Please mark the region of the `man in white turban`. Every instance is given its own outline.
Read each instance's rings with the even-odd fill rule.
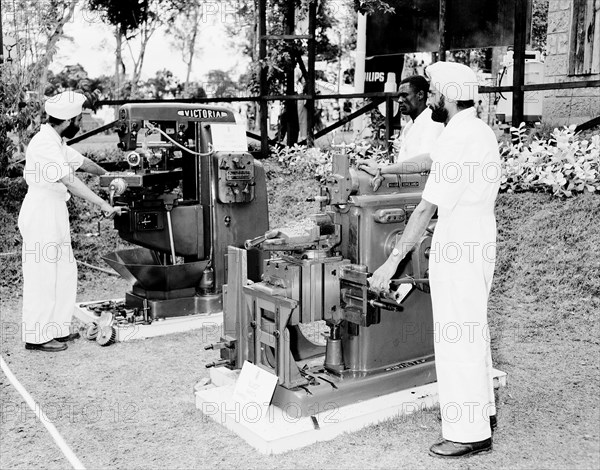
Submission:
[[[429,261],[430,283],[436,337],[434,342],[443,440],[430,448],[430,455],[441,457],[461,457],[492,450],[491,430],[495,425],[495,407],[487,315],[487,303],[494,270],[496,231],[494,208],[500,180],[500,165],[497,141],[494,133],[484,122],[476,118],[474,103],[477,97],[477,81],[475,73],[467,66],[455,63],[438,62],[425,69],[431,83],[429,105],[432,109],[432,119],[444,123],[445,127],[431,152],[432,170],[423,193],[421,202],[411,216],[401,238],[387,260],[371,277],[371,287],[377,290],[387,290],[399,264],[423,234],[436,209],[438,218],[433,237]]]
[[[77,268],[71,245],[69,218],[66,202],[72,193],[99,207],[109,218],[120,213],[121,208],[114,208],[89,189],[73,172],[79,170],[98,175],[105,174],[105,170],[66,144],[62,138],[73,138],[79,130],[82,117],[82,106],[86,99],[84,95],[72,92],[65,92],[48,99],[45,104],[48,121],[32,139],[27,148],[24,176],[28,189],[19,214],[18,225],[23,239],[22,254],[23,284],[23,312],[22,335],[26,349],[53,352],[67,349],[67,342],[77,338],[79,334],[70,332],[71,319],[75,306],[77,282]]]

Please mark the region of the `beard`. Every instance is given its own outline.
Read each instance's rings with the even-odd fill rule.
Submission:
[[[67,128],[62,132],[62,136],[68,139],[72,138],[79,132],[80,128],[78,125],[74,124],[74,122],[71,122]]]
[[[448,118],[448,112],[445,108],[445,102],[443,94],[437,103],[429,106],[432,111],[432,115],[431,117],[433,121],[441,123],[445,123]]]

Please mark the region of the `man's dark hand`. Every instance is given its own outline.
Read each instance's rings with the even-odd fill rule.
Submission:
[[[375,176],[379,167],[375,160],[370,159],[368,160],[362,160],[357,163],[357,168],[364,171],[370,175]]]

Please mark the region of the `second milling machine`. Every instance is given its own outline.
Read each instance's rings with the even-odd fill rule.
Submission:
[[[333,171],[314,199],[320,203],[321,212],[306,217],[303,221],[267,231],[262,236],[246,240],[246,251],[230,247],[228,282],[224,303],[224,335],[219,342],[208,347],[220,350],[220,359],[208,365],[239,369],[248,361],[274,374],[279,380],[271,403],[293,414],[308,416],[337,407],[435,381],[433,321],[428,279],[428,260],[434,223],[425,232],[410,255],[400,264],[393,281],[391,294],[384,296],[370,290],[367,279],[390,255],[412,212],[420,201],[428,175],[370,175],[355,168],[353,157],[342,152],[333,154]],[[266,254],[261,282],[252,282],[251,271],[256,269],[256,258],[250,255],[257,246]],[[327,327],[324,345],[308,339],[307,327],[324,323]],[[247,257],[247,270],[243,261]]]
[[[222,287],[226,278],[228,245],[243,247],[244,241],[268,230],[267,199],[264,168],[247,151],[244,124],[237,125],[234,113],[226,108],[179,103],[125,104],[119,111],[119,120],[116,125],[120,140],[119,147],[126,152],[127,170],[107,174],[100,177],[100,186],[108,190],[111,204],[126,206],[129,211],[115,218],[114,224],[121,238],[140,247],[117,251],[104,258],[120,275],[131,282],[131,291],[126,294],[125,307],[146,322],[192,314],[222,311]],[[254,249],[249,258],[254,269],[249,270],[249,278],[259,281],[263,255]]]

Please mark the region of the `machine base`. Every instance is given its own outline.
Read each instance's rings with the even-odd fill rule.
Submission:
[[[360,377],[345,377],[341,378],[324,372],[314,373],[310,370],[306,371],[316,379],[316,383],[302,388],[289,389],[277,386],[271,404],[286,409],[298,416],[311,416],[331,409],[399,391],[432,383],[436,381],[435,364],[433,357],[426,360],[408,367]]]
[[[191,330],[205,328],[210,336],[218,337],[221,332],[223,319],[222,311],[215,313],[191,315],[181,317],[174,317],[163,320],[159,320],[147,325],[143,324],[137,324],[115,325],[116,335],[115,342],[121,342],[148,338],[189,331]],[[99,318],[90,311],[87,306],[110,300],[119,302],[124,299],[108,299],[103,301],[94,301],[78,303],[74,311],[74,316],[86,324],[93,322],[97,322]]]
[[[312,416],[304,417],[297,417],[292,409],[282,409],[271,405],[261,412],[259,407],[249,404],[242,406],[233,400],[235,385],[239,371],[232,371],[225,368],[215,368],[210,370],[212,384],[206,385],[199,384],[196,388],[196,406],[203,414],[203,419],[211,419],[233,431],[259,452],[265,454],[278,454],[308,446],[317,442],[332,440],[343,433],[357,431],[367,426],[400,416],[405,416],[434,406],[438,403],[437,382],[411,388],[355,403],[328,409]],[[494,369],[494,387],[506,386],[508,374]]]
[[[169,299],[153,300],[128,292],[125,299],[127,307],[134,308],[143,309],[146,304],[149,309],[148,317],[153,320],[184,316],[198,314],[217,313],[222,311],[222,295],[213,294],[206,296],[194,296]]]

